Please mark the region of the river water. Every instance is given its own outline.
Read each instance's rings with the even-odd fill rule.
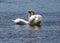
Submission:
[[[37,0],[0,0],[0,43],[60,43],[60,0],[39,0],[41,1]],[[36,26],[22,25],[16,25],[11,21],[17,18],[21,18],[27,20],[28,20],[28,15],[27,10],[28,10],[31,9],[33,10],[38,14],[42,15],[43,19],[43,20],[40,26]]]

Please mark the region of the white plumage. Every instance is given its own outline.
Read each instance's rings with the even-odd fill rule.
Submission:
[[[28,24],[28,21],[27,21],[23,19],[18,18],[14,20],[11,20],[16,24],[25,25],[23,24]]]
[[[28,21],[27,21],[23,19],[18,18],[14,20],[12,20],[15,24],[26,25],[24,24],[35,25],[40,25],[40,24],[42,20],[42,16],[37,14],[35,15],[34,11],[30,10],[27,12],[29,13],[28,17]]]
[[[42,21],[42,16],[40,15],[33,15],[29,18],[29,22],[30,21],[34,20],[34,22]]]
[[[32,25],[36,25],[34,24],[39,25],[40,25],[40,24],[42,20],[42,16],[34,13],[34,11],[30,10],[28,11],[29,15],[29,24]]]

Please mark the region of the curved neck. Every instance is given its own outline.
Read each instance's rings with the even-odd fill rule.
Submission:
[[[35,14],[32,12],[31,13],[30,12],[28,16],[28,20],[29,22],[29,18],[33,15]]]
[[[29,12],[29,17],[30,17],[35,14],[32,12],[30,14]]]

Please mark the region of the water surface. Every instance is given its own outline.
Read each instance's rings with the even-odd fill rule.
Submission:
[[[49,0],[43,1],[45,0],[36,1],[38,0],[32,0],[34,1],[30,0],[25,0],[27,1],[21,0],[7,0],[3,1],[5,0],[0,0],[0,43],[60,43],[60,1],[58,0],[52,0],[54,1],[51,0],[47,1]],[[28,20],[28,16],[27,18],[28,14],[27,11],[28,9],[32,9],[37,13],[41,15],[42,15],[43,19],[43,20],[40,26],[36,26],[22,25],[16,25],[11,21],[17,18],[21,18],[27,20]]]

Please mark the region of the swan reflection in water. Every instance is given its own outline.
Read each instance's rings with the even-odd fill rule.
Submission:
[[[28,28],[30,30],[40,30],[41,29],[41,25],[29,25]]]
[[[24,26],[28,27],[28,30],[40,30],[41,29],[41,25],[24,25]],[[22,25],[16,24],[15,23],[15,27],[16,29],[21,27]]]

